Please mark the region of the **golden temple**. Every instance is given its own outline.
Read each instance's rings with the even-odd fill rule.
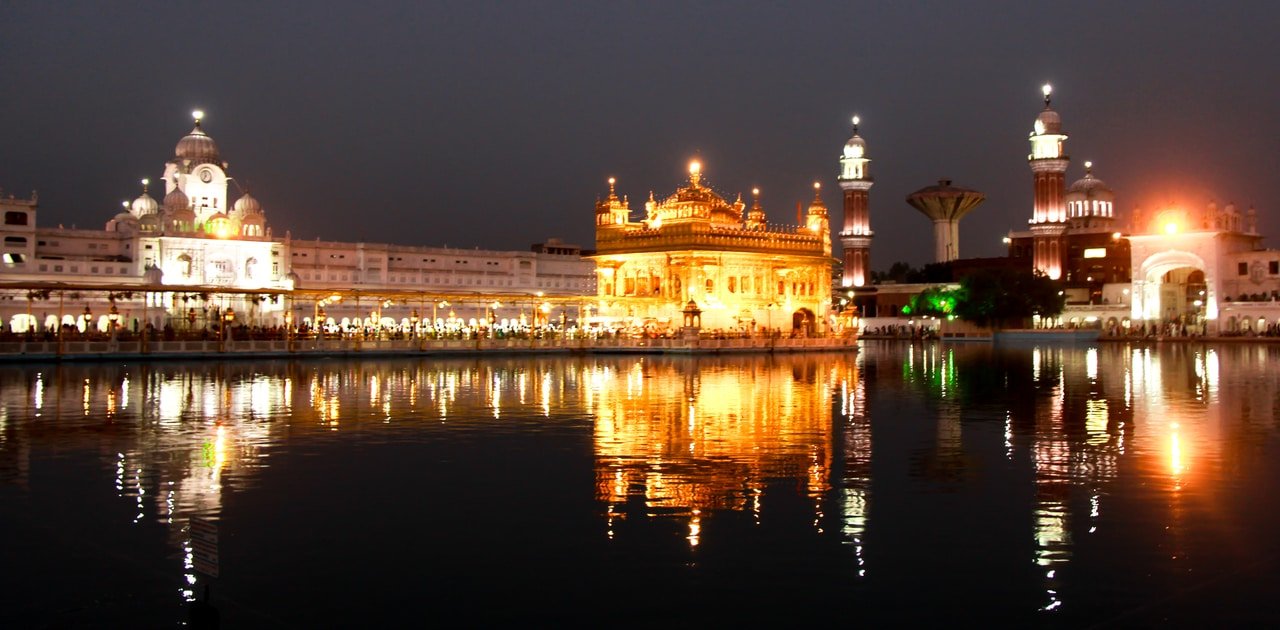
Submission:
[[[642,219],[633,221],[628,200],[617,196],[614,179],[609,179],[609,196],[596,204],[596,263],[599,309],[597,321],[619,328],[646,329],[656,333],[694,326],[709,330],[753,334],[770,330],[792,335],[819,335],[833,332],[840,326],[830,311],[832,260],[828,214],[815,182],[815,197],[794,227],[769,224],[760,202],[759,189],[753,190],[753,205],[747,209],[740,196],[732,203],[702,182],[701,163],[690,163],[688,182],[660,202],[650,193]]]

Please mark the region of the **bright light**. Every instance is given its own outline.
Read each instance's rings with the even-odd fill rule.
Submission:
[[[859,125],[860,123],[860,118],[858,115],[854,115],[852,119],[852,122],[855,127]]]
[[[701,167],[700,162],[696,160],[692,160],[689,164],[689,173],[692,175],[696,175],[700,173]]]
[[[815,181],[813,185],[813,186],[815,190],[819,190],[821,187],[821,183]]]
[[[1093,164],[1091,161],[1085,161],[1084,165],[1086,169],[1091,169]]]
[[[1174,222],[1170,222],[1165,225],[1165,232],[1169,234],[1174,234],[1178,232],[1178,224]]]
[[[191,114],[193,118],[196,122],[200,122],[204,116],[204,112],[198,109],[197,110],[193,110]]]
[[[148,186],[149,184],[149,179],[147,178],[143,178],[140,183],[144,186]]]
[[[759,196],[760,192],[760,188],[753,188],[752,191],[753,196]]]
[[[1007,236],[1002,238],[1002,243],[1007,244],[1011,243],[1011,238]]]
[[[1121,238],[1122,234],[1119,232],[1114,232],[1112,235],[1113,240],[1118,240]]]
[[[1045,97],[1051,96],[1052,90],[1052,86],[1046,83],[1042,88],[1042,91]]]

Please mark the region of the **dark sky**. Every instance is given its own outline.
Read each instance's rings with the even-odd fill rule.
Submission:
[[[1116,191],[1124,222],[1133,206],[1218,203],[1257,204],[1262,232],[1280,234],[1275,182],[1280,165],[1275,29],[1280,23],[1280,3],[1160,2],[639,2],[275,3],[0,2],[0,188],[22,194],[39,189],[43,223],[101,228],[144,175],[156,180],[198,107],[237,179],[253,188],[275,230],[301,237],[521,250],[552,235],[593,247],[593,205],[612,174],[637,208],[652,189],[661,197],[681,185],[689,158],[701,156],[706,180],[728,196],[760,185],[770,221],[793,222],[796,202],[811,199],[811,182],[821,181],[838,230],[837,160],[855,112],[861,115],[876,184],[871,193],[874,268],[899,260],[920,264],[931,254],[929,223],[903,202],[907,194],[942,177],[986,193],[988,200],[961,223],[962,256],[1000,255],[1000,236],[1030,217],[1031,185],[1026,137],[1041,106],[1039,85],[1051,81],[1073,161],[1067,182],[1081,177],[1085,159]]]

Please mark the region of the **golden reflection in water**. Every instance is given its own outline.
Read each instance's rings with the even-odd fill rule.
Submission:
[[[620,372],[601,366],[588,368],[587,408],[596,418],[594,434],[598,499],[606,503],[609,519],[624,515],[629,499],[642,499],[647,515],[671,515],[689,519],[689,545],[699,544],[701,515],[714,510],[750,511],[758,516],[763,500],[760,490],[768,479],[789,478],[798,481],[814,503],[817,527],[821,529],[822,497],[830,489],[833,382],[814,359],[797,358],[780,361],[762,358],[754,361],[720,365],[713,361],[645,359]]]

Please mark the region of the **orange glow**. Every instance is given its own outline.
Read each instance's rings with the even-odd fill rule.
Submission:
[[[1177,223],[1172,221],[1165,224],[1164,229],[1167,234],[1175,234],[1179,231],[1179,227]]]

